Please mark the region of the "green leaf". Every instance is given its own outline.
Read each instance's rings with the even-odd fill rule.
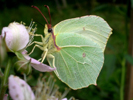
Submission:
[[[133,65],[133,57],[130,55],[126,54],[125,57],[126,60],[132,65]]]

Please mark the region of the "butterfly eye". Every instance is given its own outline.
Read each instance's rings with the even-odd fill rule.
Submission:
[[[48,33],[51,33],[52,31],[51,27],[49,30],[48,28]]]

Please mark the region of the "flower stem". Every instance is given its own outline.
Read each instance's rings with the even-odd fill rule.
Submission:
[[[7,82],[8,78],[11,65],[11,59],[9,57],[7,65],[5,69],[4,75],[2,79],[2,81],[0,93],[0,100],[3,100],[3,98],[5,94],[7,87]]]
[[[125,77],[126,67],[125,69],[126,65],[125,67],[126,63],[126,60],[124,58],[121,63],[122,67],[121,80],[120,93],[120,100],[124,100],[124,91],[125,81]]]

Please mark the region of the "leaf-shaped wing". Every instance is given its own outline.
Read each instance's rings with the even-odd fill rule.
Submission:
[[[58,34],[69,33],[73,34],[74,33],[81,34],[87,37],[98,44],[99,44],[103,51],[105,50],[106,43],[108,39],[112,32],[111,32],[112,30],[105,20],[99,17],[94,15],[89,15],[91,16],[85,16],[77,18],[70,19],[62,21],[56,25],[55,24],[54,30],[54,34],[58,36]]]
[[[69,86],[74,89],[77,89],[89,86],[91,84],[96,84],[96,80],[101,69],[104,61],[103,52],[99,45],[94,42],[87,37],[83,36],[80,34],[72,33],[74,34],[69,33],[65,34],[65,33],[63,34],[58,34],[57,38],[56,36],[57,41],[55,42],[60,45],[61,49],[61,50],[57,52],[53,52],[52,54],[55,58],[55,64],[57,71],[55,71],[56,75],[64,82]],[[49,63],[51,67],[55,67],[53,65],[53,61],[51,58],[47,58]]]
[[[73,89],[77,89],[89,86],[91,84],[96,84],[96,80],[98,76],[103,65],[104,59],[103,53],[105,49],[106,43],[110,35],[112,30],[105,20],[97,16],[92,15],[90,16],[84,16],[79,18],[69,19],[61,22],[56,25],[53,29],[54,30],[54,34],[56,37],[55,42],[58,47],[61,48],[61,49],[51,53],[55,58],[55,63],[53,63],[54,60],[47,56],[48,61],[51,67],[56,67],[57,70],[55,72],[59,79],[60,79]]]

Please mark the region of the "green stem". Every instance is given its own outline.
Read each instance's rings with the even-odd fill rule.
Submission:
[[[4,77],[3,76],[3,73],[0,67],[0,78]]]
[[[5,70],[4,75],[2,79],[2,81],[0,93],[0,100],[3,100],[3,98],[5,94],[7,87],[7,82],[8,78],[11,65],[11,60],[9,59]]]
[[[125,67],[126,61],[127,60],[123,59],[121,64],[122,66],[121,81],[120,92],[120,100],[124,100],[124,91],[125,81],[125,77],[126,67],[125,69],[126,65]]]

